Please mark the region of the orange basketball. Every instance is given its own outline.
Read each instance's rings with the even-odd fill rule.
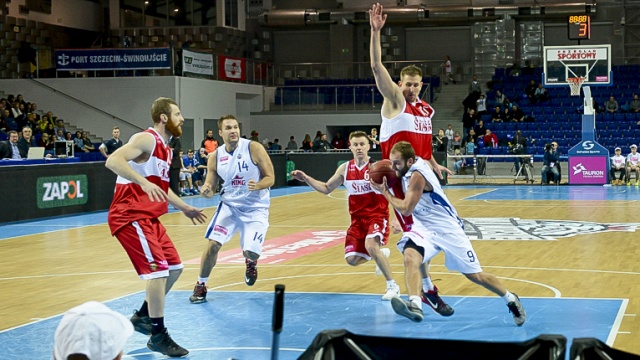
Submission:
[[[375,162],[369,165],[369,177],[376,183],[380,184],[383,182],[383,178],[386,177],[388,186],[392,187],[401,180],[396,176],[396,173],[393,169],[391,161],[387,159]]]

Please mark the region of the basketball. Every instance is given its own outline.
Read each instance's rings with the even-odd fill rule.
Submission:
[[[388,186],[392,187],[400,180],[396,175],[396,173],[393,169],[391,161],[387,159],[375,162],[369,165],[369,177],[376,183],[380,184],[383,182],[383,178],[386,177]]]

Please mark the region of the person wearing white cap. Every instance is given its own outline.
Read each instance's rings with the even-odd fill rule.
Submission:
[[[610,174],[612,181],[612,185],[624,185],[624,179],[626,174],[625,167],[626,158],[621,155],[621,148],[616,146],[615,151],[615,155],[611,159],[611,163]],[[617,180],[615,174],[618,170],[620,174]]]
[[[640,186],[639,176],[640,170],[640,153],[637,152],[637,145],[634,144],[630,146],[631,153],[627,155],[626,161],[627,161],[626,173],[627,185],[630,186],[631,184],[631,171],[635,172],[635,186]]]
[[[122,358],[124,345],[133,333],[133,325],[125,316],[96,301],[90,301],[69,310],[65,313],[56,330],[54,344],[54,360],[118,360]]]

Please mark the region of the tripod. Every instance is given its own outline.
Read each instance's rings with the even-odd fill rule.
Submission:
[[[524,181],[527,182],[534,183],[533,166],[533,155],[516,155],[518,159],[517,160],[519,163],[518,170],[514,177],[514,185],[518,181],[518,177],[522,174],[525,178]],[[514,163],[514,167],[516,166]]]

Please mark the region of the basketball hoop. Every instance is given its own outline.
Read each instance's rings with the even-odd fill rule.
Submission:
[[[571,92],[571,96],[579,96],[581,87],[585,80],[585,78],[583,77],[571,77],[566,79],[566,80],[570,87]]]

